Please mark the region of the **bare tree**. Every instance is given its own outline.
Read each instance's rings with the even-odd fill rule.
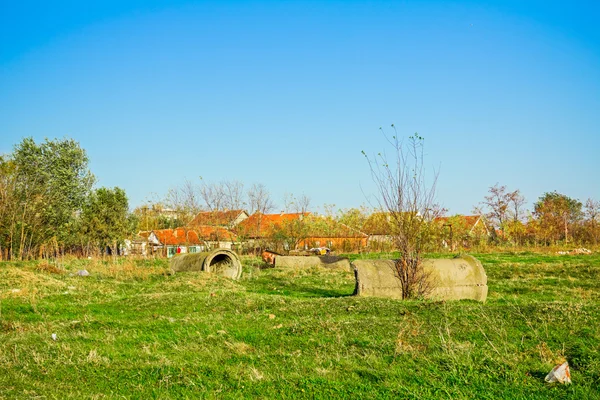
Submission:
[[[244,197],[244,186],[242,182],[235,180],[224,180],[220,182],[207,183],[200,178],[202,181],[199,191],[200,196],[206,207],[209,211],[218,211],[240,209],[244,208],[245,204]]]
[[[268,190],[264,184],[260,183],[254,183],[247,193],[250,214],[255,214],[253,213],[258,212],[262,214],[266,214],[272,212],[275,206],[271,198]]]
[[[242,182],[235,180],[228,180],[221,182],[222,188],[223,186],[224,200],[223,205],[224,209],[235,210],[241,209],[245,207],[244,194],[244,186]]]
[[[510,200],[509,195],[506,191],[506,186],[500,186],[497,182],[495,185],[489,188],[489,195],[484,197],[484,201],[483,203],[490,211],[486,215],[488,219],[496,224],[496,227],[502,229],[507,218]]]
[[[437,173],[434,171],[432,184],[428,185],[425,180],[424,159],[424,138],[415,133],[406,143],[398,138],[395,126],[391,124],[395,134],[390,137],[380,128],[386,141],[391,146],[392,152],[389,160],[385,153],[380,153],[375,157],[370,157],[363,151],[368,162],[373,180],[377,188],[379,208],[386,210],[390,217],[390,225],[395,247],[399,250],[401,258],[395,262],[395,273],[401,284],[403,298],[412,298],[426,295],[433,289],[431,281],[422,266],[422,255],[431,233],[432,224],[430,223],[434,202]]]
[[[188,210],[194,214],[202,210],[202,207],[200,195],[200,190],[199,186],[186,179],[181,189],[181,192],[183,204],[186,210]]]
[[[430,215],[429,215],[432,220],[445,216],[448,211],[449,210],[441,205],[442,204],[437,203],[433,203],[430,209]]]
[[[182,186],[169,189],[169,190],[164,201],[166,206],[175,212],[179,221],[184,224],[188,223],[196,214],[202,210],[200,187],[188,180],[185,180]]]
[[[526,201],[524,196],[521,195],[520,190],[517,190],[507,193],[509,208],[508,215],[512,219],[507,221],[506,225],[503,229],[503,233],[506,233],[509,238],[516,244],[521,244],[524,236],[526,232],[526,228],[523,222],[524,215],[524,205]]]
[[[224,210],[225,200],[225,194],[223,186],[218,184],[212,183],[207,183],[202,181],[200,188],[200,195],[206,207],[210,211]]]
[[[284,196],[284,203],[285,211],[288,212],[302,213],[303,214],[307,213],[310,207],[311,200],[308,196],[303,193],[301,196],[297,197],[290,193],[286,193]]]
[[[598,239],[599,235],[598,228],[598,221],[600,218],[600,202],[589,198],[586,201],[584,214],[589,228],[590,238],[596,246],[598,243]]]
[[[513,192],[508,192],[508,200],[510,208],[510,213],[514,222],[522,221],[523,216],[523,207],[526,202],[525,196],[521,195],[519,188]]]

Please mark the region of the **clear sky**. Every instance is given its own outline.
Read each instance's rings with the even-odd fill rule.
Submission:
[[[495,183],[521,190],[530,204],[545,192],[555,190],[582,201],[600,196],[600,1],[314,1],[168,1],[152,0],[56,1],[0,0],[0,153],[8,153],[23,137],[48,138],[73,137],[87,150],[99,186],[125,188],[133,207],[182,183],[202,176],[206,181],[234,180],[264,183],[281,207],[284,193],[307,194],[315,207],[330,203],[343,208],[362,205],[374,188],[362,150],[371,154],[387,149],[379,129],[394,123],[402,137],[417,132],[426,139],[426,165],[439,170],[437,198],[452,213],[469,213]]]

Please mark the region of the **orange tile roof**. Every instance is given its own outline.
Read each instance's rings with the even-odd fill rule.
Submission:
[[[161,244],[166,245],[198,245],[202,244],[206,241],[229,240],[233,241],[237,240],[236,236],[230,231],[224,228],[207,226],[202,226],[194,229],[184,228],[168,229],[156,230],[152,231]]]
[[[152,231],[160,243],[164,245],[173,245],[196,244],[202,244],[198,236],[197,232],[189,229],[178,228],[176,229],[170,229],[154,230]]]
[[[192,221],[188,225],[189,227],[204,226],[230,226],[241,214],[246,212],[240,209],[238,210],[212,211],[200,212],[196,215]]]
[[[233,242],[238,240],[234,232],[228,229],[222,227],[206,226],[198,226],[193,228],[197,231],[199,238],[210,241],[215,241],[219,240],[224,241],[231,241]]]
[[[264,238],[270,236],[272,233],[274,228],[280,227],[284,222],[297,220],[309,215],[311,213],[291,213],[269,214],[255,213],[240,223],[236,229],[236,231],[239,235],[243,235],[252,238]]]

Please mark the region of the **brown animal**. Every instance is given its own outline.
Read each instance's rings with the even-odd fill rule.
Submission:
[[[262,254],[262,260],[266,263],[274,266],[275,264],[275,259],[278,254],[274,252],[268,250],[264,250]]]

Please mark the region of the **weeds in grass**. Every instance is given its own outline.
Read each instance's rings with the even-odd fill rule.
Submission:
[[[395,352],[394,354],[396,357],[401,354],[408,354],[415,356],[425,350],[425,345],[418,343],[414,343],[423,335],[422,328],[424,323],[412,317],[408,317],[403,319],[400,325],[395,344]]]

